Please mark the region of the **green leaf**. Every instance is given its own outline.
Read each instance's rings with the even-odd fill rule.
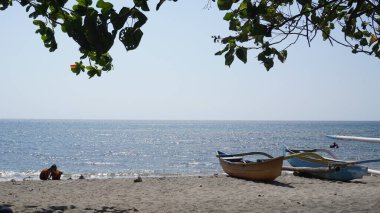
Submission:
[[[32,7],[32,5],[28,5],[26,8],[26,12],[29,12],[30,8]]]
[[[232,5],[234,2],[234,0],[218,0],[217,3],[219,10],[227,10],[231,9]]]
[[[369,45],[368,44],[368,43],[367,39],[363,38],[360,40],[360,45],[363,46]]]
[[[11,6],[12,5],[12,1],[8,0],[0,0],[0,10],[4,10],[8,8],[8,6]]]
[[[322,34],[323,40],[327,40],[330,36],[330,30],[331,32],[330,28],[326,27],[325,27],[322,32]]]
[[[363,35],[368,38],[371,37],[372,34],[369,32],[365,30],[366,31],[362,31]]]
[[[102,14],[106,15],[110,14],[112,9],[113,9],[113,4],[112,4],[108,2],[106,2],[102,0],[98,0],[97,5],[96,3],[96,7],[101,8],[101,10]]]
[[[87,76],[88,75],[90,79],[97,73],[97,69],[93,67],[87,72]]]
[[[132,50],[137,48],[140,42],[143,35],[143,32],[138,28],[136,29],[131,27],[127,27],[122,30],[121,31],[119,35],[119,39],[124,45],[127,51]]]
[[[82,5],[75,5],[74,4],[73,9],[79,16],[85,16],[87,11],[87,7],[86,7]]]
[[[262,52],[258,54],[258,60],[261,61],[265,61],[267,59],[264,53]]]
[[[378,52],[379,50],[379,42],[377,42],[372,48],[372,49],[374,52]]]
[[[142,12],[135,8],[133,8],[131,13],[132,17],[138,19],[138,21],[132,26],[135,28],[139,28],[141,27],[146,23],[147,19],[147,18]]]
[[[329,28],[331,29],[335,29],[335,25],[332,23],[331,22]]]
[[[137,8],[138,7],[140,8],[144,11],[149,11],[149,7],[147,3],[147,0],[134,0],[134,2]]]
[[[92,4],[92,0],[77,0],[79,6],[80,5],[84,7],[87,7],[91,5]]]
[[[269,58],[265,61],[264,60],[264,65],[266,68],[268,72],[273,66],[274,65],[273,58]]]
[[[44,22],[40,20],[35,20],[34,19],[33,24],[41,27],[46,26]]]
[[[247,2],[243,1],[239,6],[239,9],[240,11],[248,9],[247,8]]]
[[[264,42],[264,36],[262,35],[258,35],[254,37],[255,39],[255,44],[263,44]]]
[[[66,25],[62,24],[64,25],[61,25],[61,28],[62,32],[67,33]]]
[[[256,23],[258,24],[254,24],[253,27],[252,31],[252,35],[256,36],[257,35],[261,35],[266,36],[267,34],[267,26],[262,24]]]
[[[236,38],[237,41],[242,42],[247,42],[249,40],[248,33],[245,33],[243,32],[239,34]]]
[[[29,4],[29,1],[27,0],[21,0],[20,2],[21,6],[25,6]]]
[[[226,13],[223,19],[227,21],[229,21],[233,19],[234,17],[234,12],[228,12],[230,13]]]
[[[156,6],[156,11],[158,11],[161,6],[165,1],[166,0],[160,0],[158,4]]]
[[[229,30],[234,31],[238,31],[238,27],[240,27],[240,21],[237,19],[232,19],[229,23]]]
[[[81,71],[84,71],[84,64],[83,66],[82,61],[78,62],[74,62],[76,63],[73,65],[71,65],[71,71],[77,75],[79,75]]]
[[[280,51],[282,52],[277,52],[277,56],[279,60],[283,63],[284,63],[287,57],[287,51],[285,50]]]
[[[230,67],[230,66],[233,62],[234,61],[234,57],[233,53],[227,52],[229,53],[225,54],[225,65],[226,65]],[[231,52],[231,49],[230,50]]]
[[[120,10],[119,14],[115,12],[111,12],[111,22],[115,30],[120,30],[124,25],[129,16],[129,13],[130,9],[125,7],[124,7]]]
[[[224,38],[220,41],[224,44],[226,44],[234,41],[235,39],[235,37],[231,36],[229,36]]]
[[[238,47],[236,51],[236,56],[244,63],[248,62],[247,61],[247,48],[243,47]]]
[[[29,14],[29,18],[33,18],[34,19],[38,17],[38,13],[34,12],[33,12]],[[0,9],[1,11],[1,7]]]
[[[263,53],[265,56],[269,56],[273,54],[274,54],[275,50],[274,52],[273,49],[268,47],[266,47],[263,52]]]
[[[363,37],[363,33],[360,31],[358,31],[354,33],[353,37],[356,39],[361,39]]]
[[[287,50],[282,50],[281,53],[284,57],[285,60],[287,57]]]
[[[258,15],[258,10],[256,6],[251,3],[251,1],[248,1],[247,4],[247,10],[246,8],[247,14],[247,18],[252,19],[256,19]]]

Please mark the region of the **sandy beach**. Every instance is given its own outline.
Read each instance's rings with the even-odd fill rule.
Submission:
[[[0,206],[8,206],[16,212],[63,212],[67,213],[82,212],[379,212],[380,206],[380,177],[366,176],[362,179],[349,182],[337,182],[293,176],[292,174],[284,174],[271,183],[256,182],[228,177],[223,174],[218,174],[211,176],[169,177],[143,178],[141,182],[134,182],[134,179],[95,179],[48,181],[32,181],[0,182]]]

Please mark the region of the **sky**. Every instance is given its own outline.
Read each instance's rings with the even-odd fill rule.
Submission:
[[[70,71],[69,65],[79,60],[78,45],[61,33],[57,33],[58,49],[51,54],[44,46],[38,35],[34,33],[36,29],[23,8],[16,6],[0,12],[0,31],[1,39],[0,64],[0,119],[104,119],[145,120],[371,120],[380,120],[380,78],[379,59],[364,55],[355,55],[348,49],[317,40],[309,48],[306,41],[302,40],[288,50],[288,57],[284,65],[277,60],[274,67],[268,73],[262,64],[258,63],[255,52],[248,53],[248,63],[244,64],[236,59],[230,68],[224,65],[224,57],[213,54],[224,47],[212,41],[211,35],[229,35],[227,22],[223,21],[223,12],[218,11],[215,4],[211,9],[204,9],[207,0],[189,1],[182,0],[177,2],[165,2],[157,13],[154,9],[156,1],[149,1],[152,11],[147,14],[149,19],[146,25],[142,28],[144,35],[139,47],[135,50],[127,52],[121,43],[117,41],[110,52],[114,61],[114,70],[91,79],[84,73],[77,76]],[[122,1],[114,1],[115,5]]]

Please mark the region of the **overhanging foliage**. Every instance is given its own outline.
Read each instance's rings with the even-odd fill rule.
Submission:
[[[274,66],[275,57],[283,63],[288,55],[287,49],[304,37],[309,46],[318,34],[332,45],[337,44],[347,47],[354,53],[362,53],[380,58],[379,44],[380,28],[380,5],[379,0],[207,0],[207,5],[212,6],[215,1],[218,8],[226,13],[223,19],[229,23],[229,29],[233,34],[225,37],[213,36],[213,40],[225,44],[224,48],[214,55],[224,55],[226,65],[230,66],[236,57],[244,63],[248,61],[248,51],[253,50],[256,54],[257,59],[269,70]],[[136,49],[139,45],[143,36],[142,26],[148,21],[144,13],[150,10],[147,0],[133,0],[133,7],[123,7],[117,12],[112,3],[102,0],[78,0],[70,7],[67,0],[0,0],[0,10],[5,10],[15,2],[24,7],[37,28],[36,33],[40,34],[45,47],[54,52],[58,46],[55,37],[55,32],[58,27],[79,45],[79,50],[82,54],[79,61],[71,66],[71,70],[78,75],[82,72],[87,72],[90,78],[94,76],[101,76],[102,72],[112,70],[112,58],[109,52],[113,45],[116,37],[124,45],[127,51]],[[161,7],[165,0],[157,0],[156,11]],[[82,61],[86,59],[90,62],[87,66]]]
[[[220,55],[224,54],[225,58],[225,64],[230,66],[233,61],[235,56],[245,63],[247,60],[247,50],[258,50],[257,59],[269,70],[273,67],[275,57],[283,63],[287,57],[287,49],[301,38],[307,39],[308,46],[317,36],[319,32],[322,36],[323,40],[329,41],[331,45],[338,44],[350,48],[353,53],[362,53],[380,58],[379,44],[380,24],[380,5],[378,0],[253,0],[217,0],[217,4],[220,10],[227,10],[224,20],[229,22],[229,30],[233,32],[233,35],[221,38],[214,36],[215,40],[226,44],[224,49],[215,54]]]

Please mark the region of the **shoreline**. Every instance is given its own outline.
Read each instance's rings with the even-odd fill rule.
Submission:
[[[111,175],[114,173],[108,173],[100,175],[94,174],[89,174],[83,173],[84,178],[88,180],[93,180],[116,179],[132,179],[136,178],[140,176],[142,178],[151,178],[174,177],[196,177],[201,176],[203,177],[216,175],[219,173],[216,172],[212,173],[192,173],[186,174],[188,173],[182,174],[171,173],[153,174],[125,173],[118,174],[116,175]],[[18,177],[1,177],[1,172],[0,175],[0,183],[2,182],[17,181],[40,181],[39,176],[39,171],[38,174],[31,175],[27,176],[25,175],[22,177],[16,176]],[[60,181],[73,180],[77,180],[82,174],[79,173],[75,174],[66,174],[64,173],[61,177]],[[288,171],[284,171],[282,172],[286,172]]]
[[[271,183],[256,182],[228,177],[224,174],[218,174],[206,176],[180,176],[142,177],[142,182],[134,182],[133,178],[96,179],[48,181],[31,180],[23,181],[12,181],[0,182],[0,206],[8,206],[16,212],[63,212],[67,213],[92,212],[234,212],[357,212],[377,212],[380,207],[380,194],[377,190],[380,186],[380,176],[369,176],[349,182],[332,181],[300,177],[285,173]]]

